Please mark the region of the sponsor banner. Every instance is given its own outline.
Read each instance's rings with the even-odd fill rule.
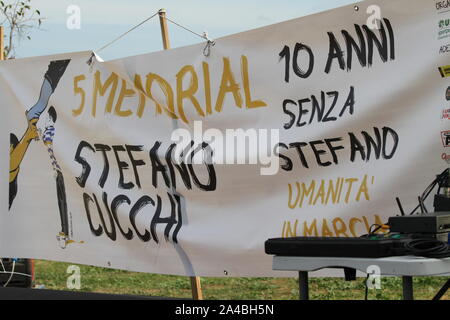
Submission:
[[[446,44],[436,38],[436,25],[446,28],[445,16],[446,2],[429,0],[375,0],[349,6],[217,39],[206,57],[205,43],[105,62],[89,51],[0,62],[0,129],[1,167],[0,256],[48,259],[154,273],[209,276],[285,276],[272,270],[271,257],[264,253],[264,242],[271,237],[311,236],[357,236],[368,233],[371,225],[385,222],[388,217],[399,213],[395,198],[401,199],[405,212],[417,206],[417,197],[448,164],[447,148],[450,144],[447,101],[444,94],[450,69],[446,57],[437,50]]]

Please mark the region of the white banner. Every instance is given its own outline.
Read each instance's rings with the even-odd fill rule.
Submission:
[[[272,256],[264,254],[264,243],[268,238],[311,235],[326,236],[357,236],[368,233],[370,226],[399,213],[396,196],[409,214],[416,206],[418,197],[433,179],[449,165],[450,159],[450,81],[450,2],[434,0],[372,0],[218,39],[213,46],[197,45],[105,62],[87,52],[4,61],[0,63],[1,142],[2,156],[0,162],[3,182],[9,166],[9,184],[2,183],[0,222],[0,256],[47,259],[154,273],[209,276],[280,276],[270,268]],[[424,204],[432,211],[432,202]]]

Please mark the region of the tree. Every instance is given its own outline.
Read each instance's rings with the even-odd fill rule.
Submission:
[[[31,39],[30,34],[32,30],[41,26],[43,18],[42,19],[40,11],[31,7],[31,0],[15,0],[11,1],[0,1],[0,25],[4,25],[6,28],[6,42],[4,56],[8,59],[14,58],[16,48],[23,38]]]

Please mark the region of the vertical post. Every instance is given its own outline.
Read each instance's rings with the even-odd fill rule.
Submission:
[[[166,10],[164,9],[160,9],[159,11],[159,15],[161,31],[164,51],[170,49],[170,45],[166,16]],[[192,296],[194,300],[203,300],[203,296],[201,286],[201,281],[200,277],[190,277]],[[176,127],[176,120],[174,120],[175,124],[174,126]]]
[[[404,276],[402,277],[403,291],[403,300],[414,300],[413,295],[413,277],[411,276]]]
[[[299,299],[302,300],[309,300],[309,285],[308,272],[304,271],[299,271]]]
[[[170,49],[170,44],[168,32],[167,21],[165,18],[166,16],[166,10],[164,9],[160,9],[159,12],[160,23],[162,38],[164,51]]]
[[[0,26],[0,60],[4,60],[5,56],[4,58],[4,27],[2,26]]]
[[[203,300],[203,296],[201,286],[201,278],[199,277],[190,277],[191,286],[192,296],[194,300]]]

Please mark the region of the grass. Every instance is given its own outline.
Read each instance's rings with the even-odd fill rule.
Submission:
[[[81,277],[81,291],[121,294],[184,298],[192,298],[189,277],[146,274],[80,265]],[[283,300],[298,299],[298,288],[297,279],[293,278],[201,278],[204,299],[233,300],[252,299]],[[310,298],[320,300],[355,300],[364,299],[364,279],[360,278],[352,282],[346,282],[340,278],[310,278]],[[64,263],[35,260],[36,285],[43,285],[46,289],[67,290],[67,278],[71,275],[66,271],[70,264]],[[369,299],[386,300],[398,300],[402,298],[402,284],[400,278],[382,278],[382,290],[369,290]],[[431,299],[448,278],[441,277],[414,278],[415,299]],[[443,298],[450,299],[450,292]]]

